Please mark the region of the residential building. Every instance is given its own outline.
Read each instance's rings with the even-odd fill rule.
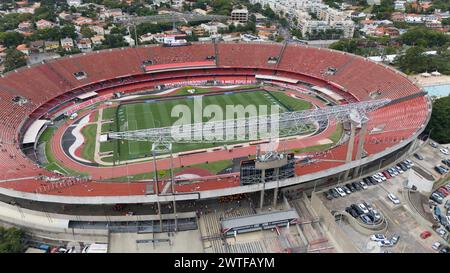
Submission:
[[[74,42],[72,38],[67,37],[65,38],[64,38],[60,40],[61,46],[64,50],[69,51],[71,51],[72,50],[74,46]]]
[[[31,41],[29,44],[29,51],[32,53],[40,53],[44,52],[44,48],[45,44],[43,40],[40,40],[36,41]]]
[[[44,43],[45,47],[45,51],[52,51],[56,50],[60,47],[60,43],[57,41],[45,41]]]
[[[135,40],[128,35],[129,36],[124,36],[124,39],[126,43],[128,43],[129,46],[135,46],[136,44],[135,45]]]
[[[82,4],[82,0],[67,0],[67,4],[70,6],[78,7],[79,6]]]
[[[21,44],[17,46],[16,49],[17,50],[21,52],[26,55],[29,55],[30,54],[30,50],[27,46],[26,44]]]
[[[247,9],[233,9],[231,13],[231,21],[236,22],[243,23],[247,23],[248,21],[249,14]]]
[[[92,37],[91,36],[91,41],[93,45],[97,46],[102,44],[102,43],[105,39],[106,38],[102,35],[96,35]]]
[[[92,43],[90,39],[88,38],[83,38],[77,41],[77,45],[78,49],[82,52],[88,52],[92,50]]]
[[[52,22],[42,19],[36,22],[36,28],[40,30],[40,29],[51,28],[54,26],[54,22],[53,24]]]

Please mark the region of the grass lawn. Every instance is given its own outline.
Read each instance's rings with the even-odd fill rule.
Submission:
[[[95,124],[89,124],[83,128],[81,132],[85,139],[85,141],[84,145],[82,149],[82,156],[83,158],[88,160],[94,162],[94,158],[96,139],[96,135],[97,125]]]
[[[312,104],[310,102],[303,100],[293,98],[286,94],[281,92],[270,92],[270,94],[290,111],[300,111],[312,108]]]
[[[232,160],[224,160],[220,161],[198,164],[176,168],[174,168],[174,174],[188,168],[199,168],[207,170],[213,174],[217,174],[219,172],[232,165]],[[154,172],[146,172],[148,173],[134,174],[136,175],[125,176],[108,179],[108,181],[121,182],[144,180],[154,179]],[[165,179],[170,178],[170,170],[158,170],[158,179]]]
[[[102,118],[103,121],[113,119],[115,118],[116,110],[117,112],[117,107],[108,107],[103,109]]]
[[[320,145],[313,146],[301,148],[299,148],[288,150],[295,153],[301,153],[312,152],[323,151],[329,149],[335,145],[339,141],[341,137],[343,132],[343,128],[342,124],[338,123],[336,126],[336,130],[331,134],[329,138],[333,143]]]
[[[195,89],[194,95],[195,94],[204,94],[214,92],[224,92],[236,90],[243,90],[247,89],[256,88],[259,86],[257,85],[244,85],[239,87],[216,90],[212,90],[208,88],[204,88],[193,86],[185,86],[178,89],[175,93],[169,95],[172,97],[175,96],[180,96],[191,95],[193,94],[187,91],[191,89]],[[166,97],[168,96],[164,96],[152,94],[151,95],[147,95],[139,96],[138,100],[139,99],[149,99]]]
[[[72,170],[65,167],[60,164],[58,160],[56,160],[52,153],[51,140],[56,129],[56,128],[52,127],[48,127],[41,135],[38,142],[41,143],[45,143],[45,155],[48,162],[47,164],[43,166],[43,167],[49,171],[56,171],[63,174],[74,175],[88,175],[85,173],[83,173]]]
[[[172,109],[176,106],[181,105],[187,106],[191,111],[191,122],[198,122],[193,119],[194,112],[194,101],[199,102],[200,98],[204,109],[207,105],[216,105],[226,113],[225,109],[227,105],[241,105],[245,107],[249,105],[254,105],[258,111],[260,106],[267,106],[269,113],[271,104],[281,106],[278,101],[265,91],[256,91],[254,92],[228,94],[220,95],[174,99],[162,101],[148,101],[140,103],[121,105],[118,111],[119,125],[119,130],[122,131],[136,130],[150,128],[171,126],[180,118],[171,116]],[[120,152],[119,157],[121,161],[131,159],[146,157],[150,155],[151,144],[143,141],[132,141],[120,140],[119,149]],[[181,144],[173,144],[173,151],[174,153],[223,145],[225,143],[203,143]],[[203,122],[209,121],[209,118],[203,118]],[[280,111],[283,111],[283,107]]]

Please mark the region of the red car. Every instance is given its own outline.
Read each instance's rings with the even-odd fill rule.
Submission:
[[[425,239],[431,236],[431,232],[427,231],[425,231],[421,233],[420,236],[422,239]]]
[[[437,190],[446,196],[449,195],[449,192],[446,188],[442,187]]]
[[[390,177],[392,176],[388,173],[390,172],[384,171],[381,173],[388,179],[392,178]]]

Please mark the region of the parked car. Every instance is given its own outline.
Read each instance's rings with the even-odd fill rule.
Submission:
[[[355,218],[359,216],[357,212],[353,209],[350,207],[348,207],[344,210],[351,215],[351,216]]]
[[[333,198],[338,198],[340,196],[338,192],[337,193],[336,189],[333,188],[328,190],[329,194],[333,196]]]
[[[430,142],[430,146],[434,148],[437,148],[438,147],[437,143],[433,142]]]
[[[360,219],[365,223],[370,225],[374,223],[373,222],[368,215],[364,214],[362,214],[361,216],[360,214]]]
[[[345,184],[345,185],[351,192],[355,192],[357,190],[349,183]]]
[[[347,195],[350,195],[351,193],[350,189],[348,188],[344,185],[345,186],[340,187],[343,189]]]
[[[449,150],[445,148],[441,148],[440,151],[442,153],[446,155],[449,155]]]
[[[405,162],[411,167],[415,165],[414,162],[408,159],[406,159]]]
[[[450,210],[450,199],[448,200],[447,200],[444,206],[449,212]]]
[[[379,177],[377,176],[379,175],[375,175],[371,176],[372,179],[376,181],[376,183],[381,183],[383,180]]]
[[[437,252],[439,250],[442,244],[439,242],[434,242],[432,245],[432,249],[436,250]]]
[[[388,247],[393,246],[392,242],[389,240],[381,240],[383,241],[378,241],[379,246],[384,247]]]
[[[365,205],[361,203],[359,204],[358,205],[358,206],[363,212],[364,213],[366,214],[370,212],[369,211]]]
[[[357,182],[352,182],[351,184],[354,188],[357,192],[358,191],[362,190],[362,189],[361,185]]]
[[[445,195],[438,191],[433,192],[438,195],[443,199],[445,198]]]
[[[367,184],[363,181],[360,181],[359,183],[364,190],[368,188]]]
[[[448,196],[449,192],[445,187],[441,187],[437,190],[442,193],[445,197]]]
[[[400,201],[394,194],[390,193],[389,192],[388,197],[394,204],[400,204]]]
[[[381,218],[381,214],[377,211],[379,210],[373,209],[369,212],[369,216],[370,215],[373,217],[374,221],[374,222],[378,222]]]
[[[450,252],[450,248],[448,247],[442,247],[439,252],[442,253],[449,253]]]
[[[395,166],[397,172],[400,174],[404,173],[404,170],[398,166]]]
[[[431,232],[429,231],[423,231],[420,235],[421,238],[424,239],[425,239],[431,236]]]
[[[399,163],[397,164],[403,171],[407,171],[408,169],[408,167],[403,163]]]
[[[385,176],[380,172],[376,174],[381,180],[382,178],[382,181],[386,181],[387,180]]]
[[[341,187],[337,187],[335,188],[339,195],[342,197],[346,196],[346,194],[342,188]]]
[[[367,177],[363,179],[363,183],[364,181],[368,186],[373,185],[374,185],[372,179],[371,179],[368,177]]]
[[[364,201],[362,203],[369,211],[373,209],[371,205],[368,203]]]
[[[394,234],[390,240],[390,242],[394,245],[399,241],[400,237],[400,235],[395,234],[395,236]]]
[[[364,214],[364,212],[360,207],[355,204],[352,204],[350,207],[355,210],[358,214],[358,216]]]
[[[446,173],[444,169],[443,169],[438,166],[440,165],[436,166],[435,165],[434,170],[440,174],[440,175],[444,175]]]
[[[450,167],[450,159],[445,159],[441,161],[442,163]]]
[[[392,177],[387,170],[386,170],[381,173],[388,179],[390,179]]]
[[[424,159],[423,156],[417,153],[414,153],[414,157],[415,157],[419,160],[423,160]]]
[[[439,204],[442,204],[443,200],[443,198],[441,196],[434,192],[434,193],[431,194],[430,199],[434,201]]]
[[[326,199],[328,200],[332,200],[333,198],[333,197],[328,191],[323,193]]]
[[[375,235],[371,235],[370,239],[373,241],[380,241],[387,240],[386,236],[382,234],[373,234]]]

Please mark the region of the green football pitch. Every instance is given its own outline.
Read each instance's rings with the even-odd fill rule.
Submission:
[[[151,128],[166,127],[173,125],[180,117],[172,117],[171,113],[173,108],[180,105],[186,105],[194,116],[194,104],[198,105],[199,96],[193,96],[180,98],[175,97],[163,100],[148,100],[127,104],[122,104],[117,108],[115,124],[118,124],[117,131],[127,131]],[[233,106],[240,105],[245,107],[249,105],[255,105],[257,110],[261,106],[267,106],[268,114],[270,114],[271,105],[278,105],[280,112],[287,111],[307,109],[311,107],[310,103],[302,100],[294,99],[282,93],[273,93],[265,91],[253,91],[251,92],[239,92],[205,96],[201,96],[203,110],[207,105],[216,105],[220,107],[225,114],[227,104]],[[112,145],[115,152],[114,160],[119,160],[121,161],[146,157],[151,156],[151,143],[144,141],[134,141],[121,140],[117,141],[113,141]],[[207,148],[224,145],[224,143],[174,143],[172,147],[173,153]],[[203,122],[209,121],[209,118],[203,118]],[[227,143],[233,144],[238,142]]]

